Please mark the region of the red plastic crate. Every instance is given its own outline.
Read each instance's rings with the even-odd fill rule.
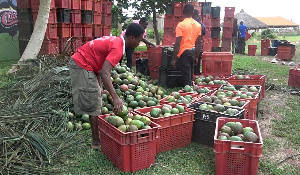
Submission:
[[[162,48],[159,46],[157,47],[147,47],[149,62],[149,66],[153,66],[158,67],[161,65],[162,52]]]
[[[173,3],[174,11],[174,16],[177,17],[182,17],[183,15],[183,4],[181,3]]]
[[[74,9],[70,11],[71,15],[71,23],[76,24],[81,24],[81,10],[74,10]]]
[[[101,13],[102,11],[102,0],[94,0],[93,3],[93,11],[96,12],[97,12]]]
[[[248,56],[255,56],[256,54],[257,45],[248,45]]]
[[[230,76],[231,74],[232,64],[233,58],[233,54],[232,54],[228,52],[204,52],[202,56],[202,73],[203,75],[222,76]]]
[[[81,9],[84,10],[93,10],[93,4],[92,0],[81,0]]]
[[[270,40],[268,39],[262,39],[261,42],[261,48],[268,49],[270,46]]]
[[[219,47],[220,45],[220,38],[212,38],[212,47]]]
[[[81,0],[71,0],[71,9],[81,10]]]
[[[251,78],[249,79],[237,79],[237,75],[235,75],[231,76],[228,80],[228,82],[232,85],[260,85],[262,87],[261,92],[261,98],[265,98],[265,85],[266,79],[265,75],[245,75],[243,76],[248,76]]]
[[[269,48],[261,48],[261,56],[268,56],[269,54]]]
[[[211,27],[212,25],[212,20],[211,22],[212,18],[211,20],[211,15],[203,15],[202,18],[202,23],[207,27]]]
[[[202,94],[187,92],[179,92],[180,94],[180,96],[184,97],[188,95],[191,95],[192,96],[192,100],[191,104],[192,103],[196,101],[200,98],[206,94]],[[167,98],[170,96],[166,96],[166,97],[160,100],[160,104],[162,105],[164,104],[168,104],[172,102],[167,101]],[[182,106],[187,106],[190,104],[176,103],[177,104],[184,105]]]
[[[174,16],[172,15],[167,15],[166,13],[164,21],[164,27],[168,28],[172,28],[177,26],[174,26]]]
[[[72,27],[71,23],[58,23],[57,30],[59,38],[66,38],[71,37],[71,27]]]
[[[73,24],[72,27],[71,31],[71,35],[74,37],[81,37],[82,35],[82,24]]]
[[[56,39],[58,37],[57,32],[57,25],[58,24],[54,23],[49,24],[51,23],[47,24],[47,27],[45,35],[46,38]]]
[[[259,159],[262,155],[263,140],[262,139],[260,129],[257,121],[251,120],[241,119],[227,118],[219,117],[217,120],[215,133],[214,138],[215,165],[215,174],[218,175],[228,174],[243,175],[255,175],[258,173]],[[259,138],[259,143],[245,142],[241,142],[226,140],[217,140],[218,132],[222,126],[228,122],[241,122],[244,127],[252,127]],[[242,148],[237,148],[236,146],[240,146]]]
[[[293,53],[295,49],[291,48],[293,47],[282,46],[278,46],[277,53],[277,58],[279,59],[288,60],[292,60],[292,59],[294,55],[294,53]]]
[[[94,24],[98,24],[98,25],[102,24],[102,16],[101,12],[94,12],[94,17],[93,21],[94,19]]]
[[[229,48],[229,53],[231,49],[231,46],[232,38],[224,38],[223,36],[222,41],[221,45],[222,47],[223,48]]]
[[[92,37],[93,35],[92,36],[93,30],[93,24],[82,24],[82,29],[84,38],[85,37]]]
[[[232,38],[233,28],[223,28],[223,38],[230,38],[231,39]]]
[[[103,36],[103,29],[102,25],[100,25],[94,24],[93,31],[93,36],[95,37],[99,37]]]
[[[211,52],[212,48],[212,42],[211,38],[207,38],[209,39],[203,39],[203,52]]]
[[[106,14],[102,13],[102,24],[106,25],[107,26],[111,26],[112,24],[112,15],[110,14]]]
[[[74,42],[73,45],[74,43],[73,52],[77,52],[77,49],[82,46],[82,38],[75,38]]]
[[[156,108],[162,108],[163,105],[160,105],[156,106],[144,108],[141,108],[136,110],[137,113],[148,117],[154,122],[161,126],[161,129],[159,129],[160,135],[160,139],[158,140],[157,147],[157,151],[158,153],[167,151],[169,150],[187,146],[191,143],[192,132],[194,117],[194,110],[189,108],[185,107],[185,112],[183,113],[178,114],[166,117],[154,118],[148,115],[147,113],[151,111],[151,109]],[[173,107],[174,107],[178,104],[172,103],[169,104]]]
[[[231,52],[231,47],[223,47],[222,45],[221,50],[221,52]]]
[[[104,120],[107,115],[103,115],[98,117],[99,121],[99,130],[101,142],[101,150],[114,165],[121,170],[125,172],[133,172],[144,169],[148,168],[155,163],[156,149],[156,145],[159,134],[158,130],[160,126],[153,122],[149,125],[153,128],[149,129],[145,129],[131,132],[124,133]]]
[[[290,69],[289,74],[289,76],[288,85],[292,87],[300,87],[300,67],[296,67],[292,69]]]
[[[112,4],[112,2],[108,0],[103,0],[102,5],[102,12],[104,12],[106,14],[111,14]]]
[[[154,66],[149,66],[150,77],[151,79],[155,79],[158,80],[159,76],[159,68]]]
[[[93,37],[82,37],[82,44],[84,44],[88,42],[93,40]]]
[[[228,28],[233,29],[234,19],[235,18],[226,18],[225,16],[223,26],[224,28]]]
[[[48,23],[57,23],[57,13],[55,7],[54,9],[50,9],[49,17],[48,19]],[[37,18],[38,14],[38,9],[32,9],[33,22],[35,22]]]
[[[38,10],[39,9],[40,1],[41,0],[33,0],[29,1],[31,2],[31,8],[34,10]],[[51,0],[50,7],[50,9],[56,8],[55,0]]]
[[[59,50],[61,54],[63,51],[68,51],[71,46],[71,43],[70,38],[60,38],[59,41]],[[67,43],[68,39],[69,41],[67,45]]]
[[[211,19],[212,27],[220,27],[220,18],[213,18]]]
[[[40,50],[40,51],[39,55],[50,54],[58,54],[59,45],[59,41],[58,38],[53,39],[49,38],[51,39],[44,39],[42,46]]]
[[[31,8],[31,0],[17,0],[17,7],[20,8]]]
[[[162,45],[165,45],[163,46],[168,45],[173,46],[173,44],[174,44],[176,39],[174,35],[174,37],[166,34],[164,34],[164,39],[163,37]]]
[[[175,30],[179,22],[182,22],[184,19],[184,17],[179,17],[175,16],[174,19],[174,28]]]
[[[235,7],[225,7],[225,17],[230,18],[234,18]]]
[[[110,36],[111,32],[111,26],[108,26],[104,25],[103,28],[103,36]]]
[[[55,0],[55,6],[58,8],[65,8],[70,9],[71,7],[71,1],[75,1],[73,0]]]

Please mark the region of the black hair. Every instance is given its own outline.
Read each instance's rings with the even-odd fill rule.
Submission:
[[[199,16],[199,11],[196,9],[194,9],[193,14],[193,16]]]
[[[144,23],[149,20],[145,17],[142,17],[139,22],[141,24],[142,23]]]
[[[132,36],[136,38],[137,38],[144,34],[145,31],[143,27],[139,24],[135,23],[130,23],[132,24],[129,24],[126,30],[125,36],[127,37]]]
[[[185,15],[189,17],[191,17],[193,15],[194,11],[194,7],[191,3],[187,3],[184,7],[184,11],[183,9],[184,16]]]

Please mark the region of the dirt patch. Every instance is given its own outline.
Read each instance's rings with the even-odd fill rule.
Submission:
[[[291,148],[287,147],[287,142],[284,138],[278,137],[272,134],[272,124],[274,120],[281,120],[283,116],[274,109],[279,108],[284,108],[288,110],[289,108],[285,104],[286,100],[290,97],[290,95],[286,93],[282,93],[277,91],[269,91],[266,98],[265,99],[261,101],[260,111],[260,116],[258,120],[262,136],[264,138],[272,139],[278,142],[279,144],[274,150],[268,151],[267,152],[267,153],[263,155],[263,159],[269,160],[273,162],[278,163],[278,166],[281,167],[285,165],[297,166],[300,167],[300,158],[298,150]]]

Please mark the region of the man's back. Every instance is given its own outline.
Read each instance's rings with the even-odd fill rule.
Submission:
[[[246,36],[246,34],[247,26],[243,24],[242,23],[239,27],[240,33],[243,38],[247,37]]]

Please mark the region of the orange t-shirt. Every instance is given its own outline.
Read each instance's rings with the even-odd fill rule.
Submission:
[[[180,48],[177,56],[180,57],[180,56],[184,51],[188,49],[191,49],[196,46],[195,45],[196,40],[201,33],[202,29],[201,24],[200,24],[192,18],[185,18],[182,22],[178,23],[177,27],[176,28],[176,37],[181,37],[182,35],[182,40],[180,44]]]

